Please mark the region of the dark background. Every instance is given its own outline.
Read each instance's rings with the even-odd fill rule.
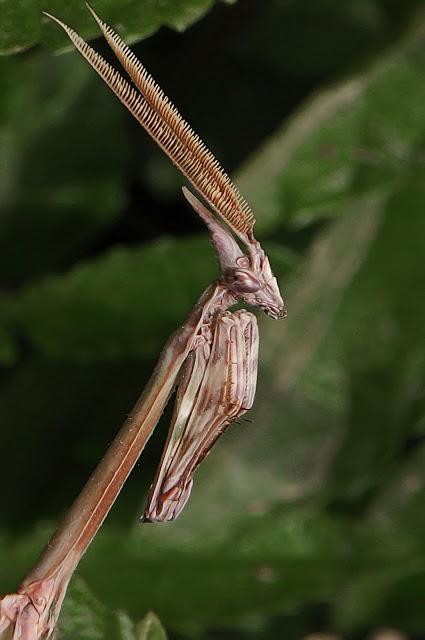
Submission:
[[[133,43],[151,31],[152,35],[133,49],[232,175],[256,212],[258,236],[269,253],[290,311],[282,323],[260,318],[262,363],[256,405],[246,420],[224,437],[197,475],[191,502],[175,524],[145,528],[136,523],[164,441],[169,411],[148,446],[100,534],[91,547],[72,586],[63,619],[64,638],[125,638],[123,627],[155,610],[172,638],[239,639],[299,638],[318,631],[359,638],[387,626],[419,639],[425,634],[424,594],[425,590],[425,395],[425,213],[425,73],[424,17],[420,1],[243,0],[231,5],[200,0],[99,3],[93,8]],[[180,324],[217,270],[205,231],[180,194],[182,179],[77,53],[62,52],[66,42],[56,26],[40,19],[38,3],[2,3],[0,16],[0,140],[0,482],[0,591],[12,590],[39,553],[55,523],[78,492],[143,388],[167,335]],[[89,38],[98,33],[83,4],[55,1],[43,6]],[[111,60],[105,43],[96,39],[94,46]]]

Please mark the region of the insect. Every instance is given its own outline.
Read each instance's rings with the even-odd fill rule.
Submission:
[[[221,267],[222,277],[205,307],[203,322],[194,335],[187,359],[183,362],[173,419],[156,478],[151,488],[143,520],[148,521],[172,520],[180,513],[189,496],[195,470],[225,428],[252,406],[256,388],[258,353],[258,330],[255,316],[248,311],[228,312],[228,308],[239,300],[261,308],[274,318],[282,318],[285,313],[283,302],[267,258],[253,234],[254,217],[250,208],[212,154],[179,113],[133,53],[117,34],[89,8],[109,45],[132,82],[128,81],[64,23],[51,16],[65,31],[75,46],[209,205],[211,212],[184,186],[183,191],[186,198],[208,227]],[[247,249],[243,254],[236,239]]]
[[[286,313],[277,282],[271,270],[268,258],[253,234],[255,219],[250,208],[212,154],[174,107],[126,44],[88,7],[128,77],[128,81],[74,31],[58,19],[46,14],[63,28],[75,46],[177,167],[206,203],[202,202],[185,186],[182,193],[207,226],[220,264],[221,277],[207,288],[185,322],[169,339],[161,354],[150,381],[102,460],[69,510],[37,562],[21,583],[16,593],[0,597],[0,632],[15,640],[38,640],[49,638],[54,631],[68,583],[82,556],[102,524],[157,423],[174,387],[178,387],[171,425],[157,473],[150,490],[143,520],[154,522],[171,521],[180,514],[190,496],[194,472],[224,430],[252,406],[256,388],[259,337],[256,317],[247,310],[230,311],[238,300],[260,308],[274,319],[284,318]]]

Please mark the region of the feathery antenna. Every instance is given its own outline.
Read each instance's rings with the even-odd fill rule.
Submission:
[[[62,27],[77,49],[108,85],[121,101],[196,189],[243,242],[249,246],[253,242],[252,233],[255,219],[251,209],[213,155],[180,114],[134,54],[118,35],[96,15],[89,5],[87,5],[111,48],[135,85],[130,83],[72,29],[51,14],[43,13]]]

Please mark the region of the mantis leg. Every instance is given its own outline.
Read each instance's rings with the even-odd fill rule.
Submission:
[[[175,386],[180,371],[192,350],[197,348],[213,319],[235,300],[220,283],[213,283],[204,293],[184,324],[171,336],[161,355],[150,381],[102,460],[66,515],[36,564],[22,581],[17,592],[0,597],[0,640],[39,640],[50,637],[53,633],[70,578],[80,559],[101,525],[152,432]]]
[[[183,509],[189,497],[193,482],[193,475],[197,467],[208,453],[218,438],[230,424],[246,412],[253,404],[256,385],[258,361],[258,329],[255,316],[244,310],[235,313],[225,312],[217,318],[209,341],[205,338],[186,360],[181,383],[177,394],[175,408],[169,433],[156,477],[150,491],[144,517],[146,521],[167,521],[175,519]]]

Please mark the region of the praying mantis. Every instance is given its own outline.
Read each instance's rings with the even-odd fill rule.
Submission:
[[[150,490],[142,521],[147,522],[173,521],[182,511],[190,495],[195,470],[227,427],[252,407],[256,389],[259,338],[256,317],[244,309],[233,312],[229,309],[239,301],[261,308],[272,318],[279,319],[286,315],[285,307],[268,259],[253,233],[255,220],[252,211],[218,162],[164,94],[134,54],[114,31],[87,5],[109,45],[129,77],[129,82],[75,32],[56,17],[46,14],[64,30],[76,48],[163,150],[205,202],[201,202],[187,187],[183,187],[183,195],[207,226],[221,268],[221,277],[207,288],[183,325],[171,336],[162,352],[150,381],[111,446],[70,509],[35,566],[22,582],[16,593],[0,597],[0,640],[40,640],[52,637],[69,581],[79,561],[104,520],[157,423],[173,390],[178,386],[172,422],[157,473]]]

